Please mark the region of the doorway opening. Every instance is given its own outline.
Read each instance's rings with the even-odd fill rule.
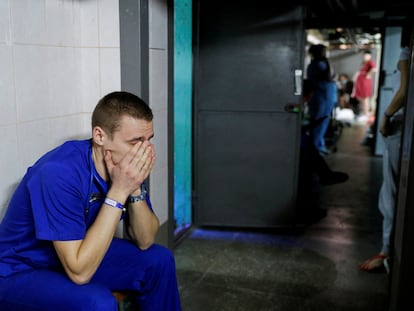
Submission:
[[[383,77],[381,69],[382,48],[384,37],[383,31],[379,27],[361,28],[338,28],[317,28],[307,29],[307,40],[304,67],[305,78],[307,78],[306,70],[311,60],[310,56],[308,52],[311,45],[322,44],[327,48],[327,57],[330,65],[331,73],[331,78],[336,82],[337,88],[337,98],[336,103],[332,111],[331,117],[335,126],[345,127],[355,125],[355,124],[366,127],[366,134],[361,143],[369,148],[372,153],[374,153],[376,142],[375,138],[376,130],[376,119],[380,96],[380,91],[381,81]],[[365,108],[360,100],[356,96],[357,77],[363,65],[364,57],[368,52],[375,67],[371,74],[371,96],[367,99]],[[327,137],[328,143],[332,145],[332,151],[336,151],[334,140],[338,137]],[[338,135],[331,129],[330,135]]]

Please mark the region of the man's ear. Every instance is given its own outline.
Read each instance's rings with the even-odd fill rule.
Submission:
[[[100,146],[102,146],[106,138],[106,134],[104,130],[99,126],[95,126],[92,131],[92,138],[95,143]]]

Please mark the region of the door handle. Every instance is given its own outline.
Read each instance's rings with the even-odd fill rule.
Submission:
[[[294,74],[294,95],[302,95],[302,76],[303,74],[301,69],[295,69]]]
[[[286,112],[293,113],[297,113],[301,112],[301,104],[295,103],[289,103],[285,105],[284,109]]]

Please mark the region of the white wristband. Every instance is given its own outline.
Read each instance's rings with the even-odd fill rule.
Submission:
[[[121,209],[124,213],[126,210],[126,209],[123,204],[117,201],[107,197],[106,199],[105,197],[104,204],[106,204],[112,207]]]

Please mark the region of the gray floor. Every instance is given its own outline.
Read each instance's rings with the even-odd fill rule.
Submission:
[[[196,228],[175,248],[175,253],[179,286],[184,311],[287,310],[299,311],[303,310],[374,311],[386,310],[388,278],[387,274],[375,274],[362,272],[357,269],[358,263],[378,252],[381,229],[381,220],[377,207],[377,197],[381,180],[381,158],[371,156],[368,147],[361,145],[366,129],[360,125],[344,129],[338,144],[338,152],[325,157],[332,169],[346,171],[351,177],[346,183],[322,187],[320,191],[320,207],[327,209],[327,216],[297,232],[273,232],[222,230],[215,228]]]

